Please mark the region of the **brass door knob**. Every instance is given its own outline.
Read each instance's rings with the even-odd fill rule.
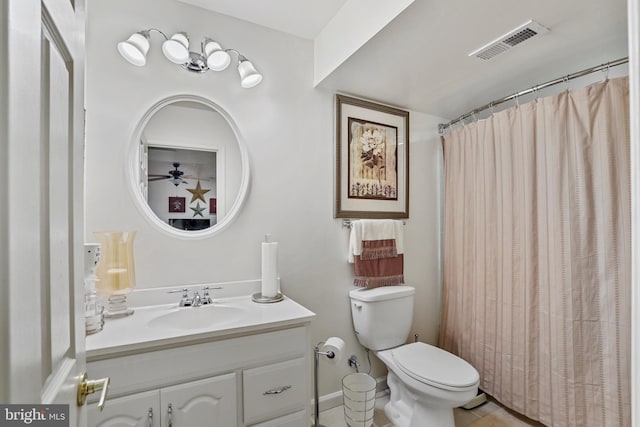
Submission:
[[[95,393],[102,390],[98,405],[101,412],[104,408],[105,401],[111,379],[108,377],[97,380],[88,380],[88,376],[85,372],[78,380],[77,397],[77,403],[80,407],[85,404],[87,395]]]

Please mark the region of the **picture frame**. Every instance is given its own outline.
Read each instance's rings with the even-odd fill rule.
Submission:
[[[186,198],[184,197],[168,197],[168,211],[172,213],[184,213],[186,208]]]
[[[343,95],[337,93],[335,108],[336,117],[335,212],[334,218],[389,219],[409,218],[409,112],[393,107]]]

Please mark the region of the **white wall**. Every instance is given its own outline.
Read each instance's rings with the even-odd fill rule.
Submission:
[[[135,247],[137,288],[260,278],[260,243],[267,232],[280,242],[279,269],[283,292],[318,314],[311,328],[314,343],[336,334],[347,342],[347,355],[354,354],[366,365],[364,353],[354,336],[347,296],[353,277],[352,266],[346,263],[348,232],[333,215],[334,94],[313,89],[313,47],[311,42],[169,0],[93,0],[89,3],[87,30],[86,240],[94,242],[93,231],[107,229],[137,229]],[[184,93],[205,96],[229,112],[247,145],[251,164],[251,182],[247,201],[236,221],[222,233],[207,239],[189,241],[172,238],[152,227],[136,208],[125,178],[127,148],[136,125],[147,109],[164,97]],[[439,213],[439,143],[435,125],[443,120],[412,112],[410,135],[410,217],[405,228],[405,279],[417,288],[414,330],[425,342],[436,343],[439,298],[437,249]],[[146,67],[134,67],[119,57],[115,44],[137,30],[156,26],[165,32],[188,31],[195,45],[205,34],[217,38],[222,44],[239,50],[253,61],[264,75],[264,82],[254,89],[241,89],[234,67],[220,73],[191,74],[167,62],[160,51],[161,37],[154,33]],[[322,366],[320,395],[340,390],[340,378],[351,371],[346,362],[336,367]],[[372,373],[377,376],[385,374],[379,362]]]

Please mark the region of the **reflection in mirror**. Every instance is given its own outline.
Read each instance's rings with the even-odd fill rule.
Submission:
[[[230,222],[242,203],[246,194],[248,177],[248,161],[246,151],[227,115],[212,103],[202,98],[191,96],[179,96],[162,101],[147,112],[134,135],[134,145],[131,151],[133,157],[130,161],[135,196],[146,214],[166,231],[186,237],[195,237],[212,234],[214,230]]]
[[[184,230],[201,230],[216,224],[218,211],[218,196],[216,176],[216,161],[219,157],[216,151],[203,151],[145,145],[147,153],[146,157],[148,162],[148,180],[147,201],[150,207],[160,219],[166,222],[173,227]]]

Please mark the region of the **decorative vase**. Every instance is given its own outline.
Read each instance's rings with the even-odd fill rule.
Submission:
[[[101,257],[97,272],[98,280],[96,284],[96,290],[108,298],[108,304],[103,316],[110,318],[127,316],[133,314],[133,309],[127,307],[126,295],[135,287],[135,273],[133,253],[133,243],[136,231],[110,232],[94,232],[101,244]]]

